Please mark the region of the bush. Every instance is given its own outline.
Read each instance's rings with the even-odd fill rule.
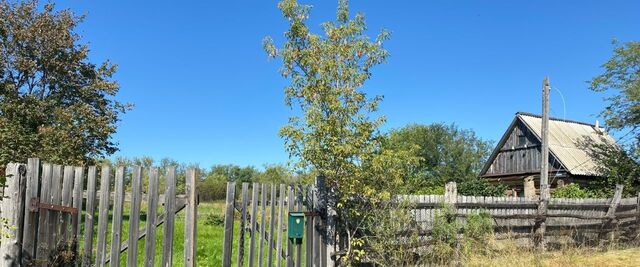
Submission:
[[[208,213],[204,218],[204,223],[205,225],[220,226],[224,226],[224,216],[214,213]]]
[[[552,197],[557,198],[586,198],[593,197],[593,194],[589,191],[585,189],[583,189],[577,184],[573,183],[563,187],[557,188],[551,193]]]
[[[504,193],[508,186],[501,184],[494,185],[483,179],[474,179],[469,181],[465,181],[458,184],[458,194],[468,196],[504,196]]]
[[[429,254],[429,258],[433,263],[443,264],[450,263],[452,260],[457,259],[458,245],[458,233],[459,225],[456,219],[456,215],[451,207],[445,205],[435,217],[433,222],[431,235],[433,243],[431,252]]]

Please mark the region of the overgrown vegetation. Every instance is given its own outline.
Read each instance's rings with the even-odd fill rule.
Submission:
[[[609,97],[605,98],[607,105],[600,115],[605,118],[607,127],[619,136],[618,141],[619,147],[614,147],[603,145],[599,142],[586,142],[585,146],[598,163],[599,170],[606,178],[595,181],[590,187],[598,196],[609,196],[613,194],[612,188],[617,184],[625,184],[625,196],[635,195],[640,190],[640,166],[640,50],[640,42],[634,41],[621,44],[614,40],[614,48],[612,57],[602,65],[604,72],[590,80],[590,89],[597,92],[606,92]]]
[[[578,184],[573,183],[562,187],[556,188],[551,194],[552,197],[557,198],[586,198],[595,197],[598,195],[593,193],[595,192],[585,189],[581,188]]]

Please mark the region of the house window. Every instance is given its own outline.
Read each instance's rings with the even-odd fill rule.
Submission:
[[[525,147],[527,142],[527,140],[525,135],[518,135],[518,139],[517,143],[518,147]]]

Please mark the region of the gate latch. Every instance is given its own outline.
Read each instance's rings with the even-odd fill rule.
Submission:
[[[41,209],[57,211],[64,212],[64,213],[77,214],[78,212],[77,208],[73,207],[65,206],[54,204],[44,203],[40,202],[39,198],[32,198],[31,201],[30,207],[30,211],[34,212],[38,212]]]

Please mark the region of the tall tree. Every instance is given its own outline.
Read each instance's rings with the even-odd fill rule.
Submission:
[[[389,32],[383,29],[373,41],[367,36],[364,15],[359,13],[350,19],[346,0],[338,0],[337,20],[322,23],[323,34],[312,33],[306,23],[311,9],[310,5],[303,5],[294,0],[284,0],[277,5],[289,23],[284,42],[278,49],[270,37],[265,38],[264,46],[269,56],[281,58],[283,65],[280,73],[291,82],[285,89],[286,104],[302,114],[289,119],[289,124],[281,129],[280,134],[285,139],[286,147],[291,157],[298,160],[298,167],[313,170],[326,178],[327,186],[331,188],[337,200],[338,227],[349,240],[345,256],[340,259],[344,263],[357,262],[365,252],[363,247],[366,234],[363,228],[367,220],[374,220],[376,202],[390,198],[391,193],[398,187],[412,162],[407,153],[381,150],[383,137],[378,130],[385,118],[375,116],[381,96],[368,97],[363,90],[364,83],[372,76],[372,68],[386,61],[388,54],[382,43],[389,38]]]
[[[130,108],[130,104],[125,104],[113,99],[120,86],[112,79],[117,67],[108,61],[97,64],[89,60],[89,46],[80,42],[81,37],[76,32],[77,25],[83,21],[83,16],[77,16],[70,10],[54,11],[54,4],[46,4],[39,10],[37,1],[12,3],[6,0],[0,0],[0,145],[0,166],[10,161],[24,162],[28,157],[38,157],[61,164],[84,164],[92,159],[109,155],[117,150],[117,144],[110,138],[115,132],[120,115]]]
[[[640,188],[640,73],[640,42],[632,41],[627,43],[621,44],[614,42],[615,47],[611,58],[602,65],[604,72],[590,80],[590,89],[597,92],[606,92],[610,95],[605,98],[607,106],[601,113],[605,120],[607,127],[611,130],[618,133],[620,147],[614,147],[604,144],[593,145],[593,142],[585,142],[591,155],[599,164],[599,170],[607,177],[593,182],[590,187],[597,195],[604,196],[612,195],[615,184],[625,184],[625,195],[635,195]]]
[[[415,192],[429,186],[441,186],[450,181],[463,182],[475,179],[491,152],[492,145],[490,141],[486,141],[476,136],[475,131],[468,129],[461,129],[454,124],[448,125],[441,123],[427,125],[412,124],[391,131],[384,146],[397,150],[413,150],[416,156],[422,159],[419,164],[407,178],[406,186],[409,192]]]

